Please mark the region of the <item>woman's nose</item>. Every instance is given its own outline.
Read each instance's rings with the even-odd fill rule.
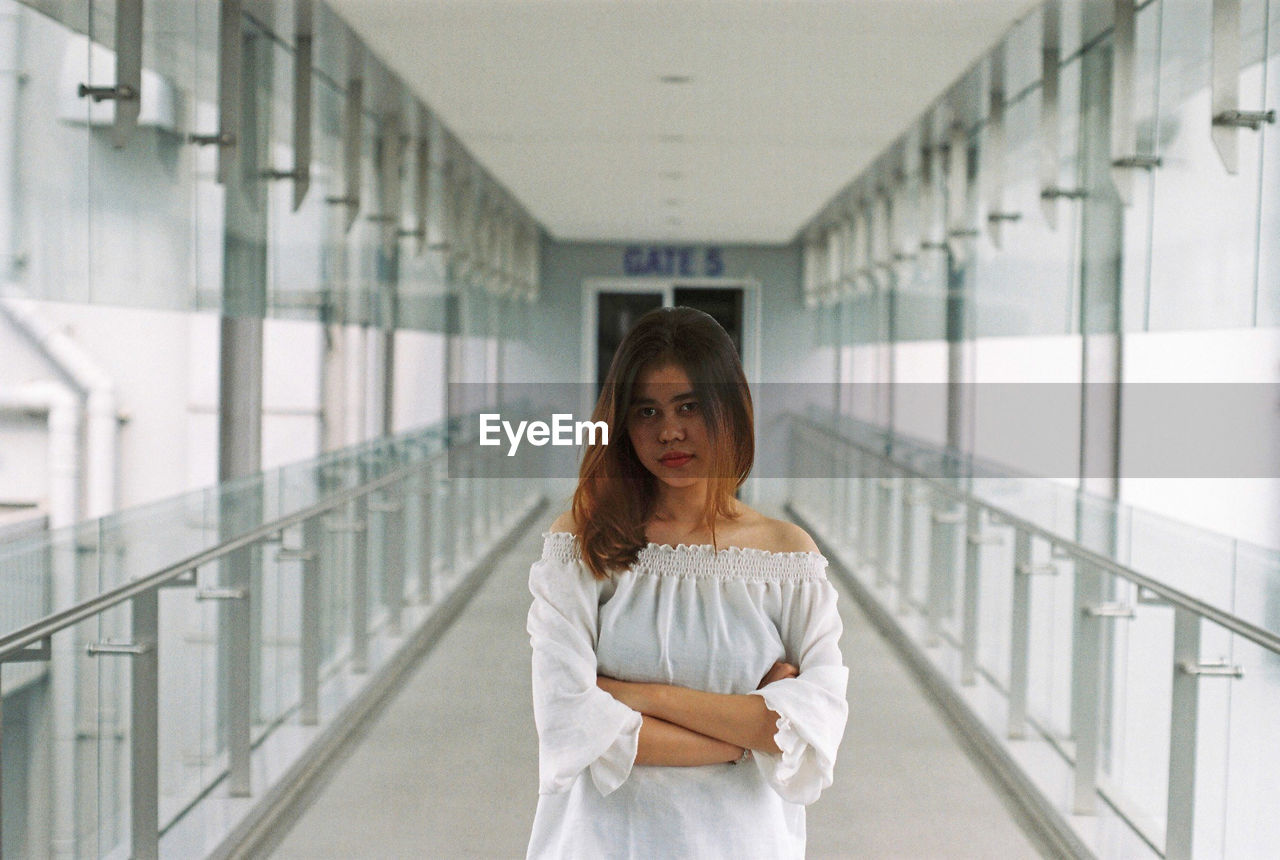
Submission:
[[[664,420],[660,428],[659,436],[659,440],[664,443],[684,439],[684,430],[683,423],[675,417],[671,417]]]

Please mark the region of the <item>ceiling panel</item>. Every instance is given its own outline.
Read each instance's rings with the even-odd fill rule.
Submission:
[[[798,229],[1036,3],[1025,0],[666,0],[331,0],[335,9],[438,115],[489,171],[557,238],[581,240],[783,243],[791,240]]]

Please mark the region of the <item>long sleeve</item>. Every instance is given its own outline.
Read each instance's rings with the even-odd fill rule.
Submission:
[[[844,732],[848,714],[846,695],[848,675],[837,643],[843,628],[836,606],[837,593],[825,578],[799,584],[783,604],[780,628],[788,660],[798,667],[798,677],[775,681],[754,693],[763,697],[769,708],[779,714],[774,738],[782,753],[778,755],[755,751],[754,760],[767,782],[788,802],[811,804],[832,781],[837,749]]]
[[[609,795],[628,778],[635,761],[642,716],[597,687],[597,619],[601,586],[579,560],[560,558],[545,548],[543,557],[532,565],[528,584],[533,597],[527,623],[532,649],[532,687],[535,721],[539,737],[539,792],[545,794],[566,791],[585,767],[601,795]]]

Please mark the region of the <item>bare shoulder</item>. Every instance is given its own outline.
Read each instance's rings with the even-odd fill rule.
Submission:
[[[774,519],[767,519],[769,534],[770,549],[775,552],[819,552],[818,547],[811,537],[804,529],[792,522]]]
[[[807,532],[796,524],[782,520],[770,518],[743,504],[737,522],[742,546],[750,546],[773,552],[819,552],[815,543]]]
[[[553,532],[561,532],[576,533],[577,529],[576,521],[571,511],[567,511],[560,514],[549,527],[548,531]]]

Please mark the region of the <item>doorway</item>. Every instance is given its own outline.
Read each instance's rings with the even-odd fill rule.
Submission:
[[[759,295],[758,284],[740,281],[726,282],[654,281],[650,279],[614,280],[592,280],[584,282],[582,377],[593,399],[597,396],[618,345],[640,316],[657,307],[689,306],[708,313],[726,330],[737,351],[749,381],[758,379],[757,337]]]

